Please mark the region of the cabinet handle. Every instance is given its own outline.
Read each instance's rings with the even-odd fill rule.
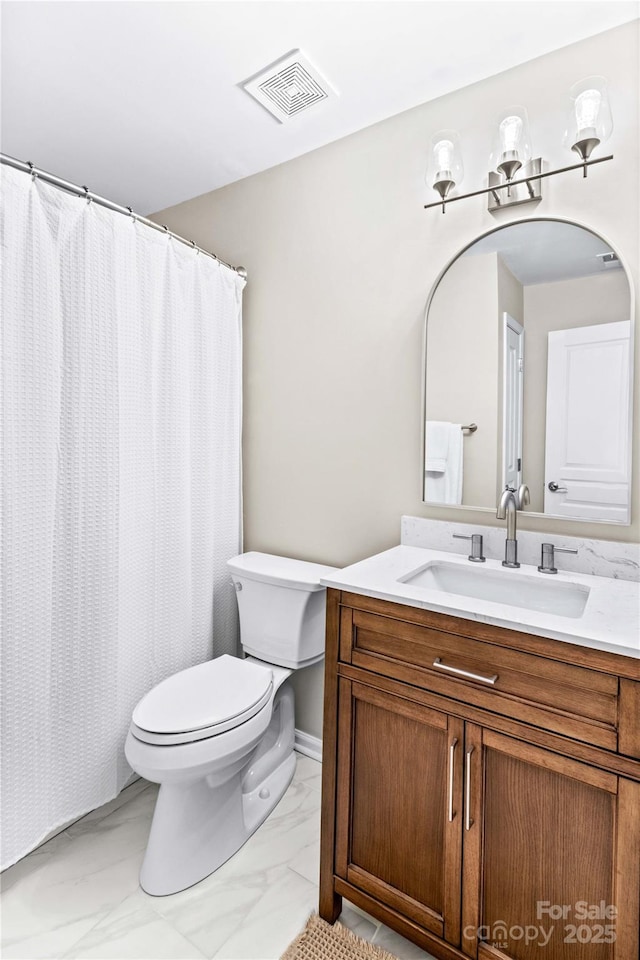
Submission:
[[[455,749],[458,742],[458,738],[454,738],[449,748],[449,772],[448,795],[448,818],[449,822],[453,821],[455,815],[453,809],[454,768],[454,761]]]
[[[439,657],[434,660],[432,666],[439,669],[467,678],[492,685],[494,685],[498,679],[499,675],[495,674],[490,677],[478,674],[448,665],[442,662]]]
[[[470,814],[471,792],[471,758],[474,751],[472,746],[466,753],[465,786],[465,804],[466,808],[465,813],[465,827],[466,831],[470,830],[474,822],[471,818]]]

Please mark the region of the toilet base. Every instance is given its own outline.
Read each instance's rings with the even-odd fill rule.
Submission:
[[[244,821],[247,832],[246,840],[252,835],[270,814],[284,794],[291,783],[296,769],[296,757],[293,751],[271,775],[266,778],[261,785],[248,794],[244,794],[242,798]]]
[[[294,743],[294,705],[292,688],[285,682],[276,693],[270,723],[261,741],[242,764],[232,765],[229,777],[221,783],[221,772],[185,782],[163,782],[158,795],[146,852],[140,874],[140,885],[145,892],[153,896],[166,896],[188,888],[214,872],[244,844],[274,809],[291,782],[296,766]]]

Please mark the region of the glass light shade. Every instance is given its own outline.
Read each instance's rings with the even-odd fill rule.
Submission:
[[[613,129],[613,122],[609,100],[607,82],[604,77],[592,76],[574,84],[570,91],[570,105],[564,137],[565,145],[576,152],[582,160],[587,160],[593,150],[608,139]]]
[[[528,116],[526,108],[522,106],[512,106],[501,112],[499,117],[494,148],[490,158],[491,169],[496,171],[504,176],[506,180],[511,180],[522,166],[531,159],[532,153]]]
[[[443,200],[451,189],[462,182],[464,173],[459,134],[454,130],[440,130],[432,137],[426,177],[427,184],[437,190]]]

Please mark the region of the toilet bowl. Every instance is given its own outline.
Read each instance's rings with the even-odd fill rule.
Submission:
[[[150,894],[160,896],[182,891],[210,874],[235,853],[269,815],[286,790],[295,772],[293,688],[287,681],[293,670],[321,660],[324,652],[324,587],[318,582],[335,568],[257,553],[246,553],[228,562],[238,599],[241,644],[250,655],[245,659],[225,655],[177,673],[158,684],[136,706],[125,745],[126,759],[137,773],[160,786],[140,878],[141,887]]]

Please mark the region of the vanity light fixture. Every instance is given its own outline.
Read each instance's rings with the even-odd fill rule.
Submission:
[[[436,190],[444,201],[451,189],[462,182],[464,173],[459,135],[455,130],[440,130],[432,137],[429,162],[426,175],[426,182]]]
[[[444,214],[446,204],[469,197],[487,194],[488,208],[492,212],[509,206],[538,200],[542,198],[541,179],[581,168],[586,178],[588,166],[613,159],[613,155],[591,158],[592,152],[607,140],[611,133],[613,124],[605,77],[587,77],[573,86],[570,92],[570,110],[563,142],[580,157],[580,162],[550,171],[542,172],[542,158],[533,158],[527,111],[524,106],[512,106],[502,112],[497,123],[495,144],[490,160],[492,168],[488,176],[488,187],[460,195],[450,196],[451,189],[462,181],[462,161],[457,132],[449,130],[440,131],[432,139],[427,181],[440,195],[441,200],[423,205],[425,209],[441,205]]]
[[[542,158],[532,159],[532,151],[528,117],[525,106],[512,106],[501,112],[498,120],[495,146],[490,158],[491,171],[488,176],[489,187],[501,188],[506,185],[506,194],[496,191],[488,193],[488,209],[492,210],[541,198],[541,185],[539,179],[526,179],[539,174],[542,168]],[[512,189],[516,175],[523,184]]]
[[[509,108],[501,114],[497,129],[497,142],[496,147],[490,158],[490,163],[509,183],[525,163],[531,159],[531,143],[527,110],[521,106],[515,106]]]
[[[570,91],[570,105],[567,126],[563,142],[580,157],[583,162],[588,160],[593,150],[608,139],[613,129],[613,123],[609,101],[607,83],[605,77],[591,76],[575,84]],[[585,164],[583,176],[587,176],[587,168]]]

